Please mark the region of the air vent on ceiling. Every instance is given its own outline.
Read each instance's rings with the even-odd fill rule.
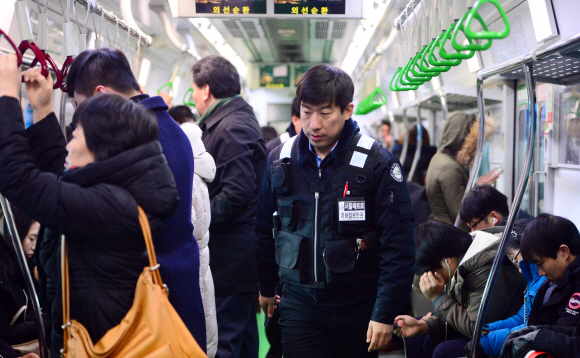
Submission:
[[[258,32],[256,27],[252,21],[241,21],[241,24],[249,37],[252,38],[260,38],[260,36]]]
[[[334,23],[332,35],[332,39],[342,39],[347,25],[347,21],[335,21]]]
[[[305,62],[305,53],[308,47],[308,20],[271,19],[262,19],[260,21],[270,44],[272,48],[277,61],[284,62],[288,61],[297,62]]]
[[[317,21],[315,24],[315,38],[318,39],[326,39],[328,34],[328,22],[326,21]]]
[[[241,31],[235,21],[236,20],[227,20],[223,21],[223,23],[228,29],[232,35],[234,37],[239,38],[243,38],[243,35]]]

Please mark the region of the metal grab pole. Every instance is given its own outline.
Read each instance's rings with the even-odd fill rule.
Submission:
[[[420,112],[421,110],[420,106],[417,106],[418,115],[417,116],[417,135],[416,139],[417,139],[415,154],[407,179],[408,181],[412,181],[417,168],[418,162],[420,160],[421,154],[422,145],[423,137],[423,130],[421,120],[421,116]]]
[[[485,105],[483,95],[483,79],[480,72],[477,81],[477,99],[479,111],[479,130],[476,154],[475,155],[475,159],[465,191],[462,201],[467,193],[474,187],[477,182],[479,170],[481,165],[485,140]],[[454,226],[459,228],[462,222],[459,211],[458,211]]]
[[[504,231],[502,235],[499,247],[493,262],[489,278],[488,278],[479,309],[475,325],[474,334],[472,340],[472,350],[469,356],[471,358],[476,358],[476,353],[480,340],[481,331],[490,299],[500,266],[505,254],[505,251],[511,237],[511,233],[529,178],[534,154],[535,144],[535,139],[537,128],[537,121],[535,84],[533,76],[533,63],[527,64],[523,62],[528,95],[529,115],[529,130],[524,168],[519,182],[518,187],[507,221]]]
[[[409,127],[409,123],[407,115],[407,109],[404,109],[403,112],[404,133],[404,137],[403,146],[400,159],[400,163],[404,166],[404,163],[406,159],[408,148],[408,142],[409,140],[408,135]]]
[[[32,305],[34,313],[37,332],[39,341],[40,353],[40,357],[44,358],[48,357],[47,351],[48,353],[45,337],[45,332],[44,323],[41,316],[40,306],[34,285],[33,280],[26,261],[26,257],[17,231],[10,205],[4,196],[0,195],[0,205],[3,211],[6,224],[14,246],[19,265],[25,281],[27,291],[30,296],[30,301]]]

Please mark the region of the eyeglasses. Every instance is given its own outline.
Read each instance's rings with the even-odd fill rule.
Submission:
[[[473,229],[486,218],[489,214],[489,213],[485,215],[475,223],[474,224],[470,223],[467,223],[468,226],[472,229]]]

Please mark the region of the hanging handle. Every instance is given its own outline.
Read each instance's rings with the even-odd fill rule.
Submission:
[[[19,67],[22,65],[22,55],[19,49],[12,40],[4,31],[0,29],[0,38],[3,38],[7,40],[10,45],[14,50],[17,57],[17,63]]]
[[[61,69],[62,83],[60,87],[61,91],[66,93],[67,91],[66,79],[68,72],[69,69],[74,60],[73,56],[68,56],[63,64]]]
[[[479,39],[502,39],[508,36],[510,32],[510,26],[509,21],[505,12],[498,0],[478,0],[473,7],[468,13],[465,23],[465,33],[468,38]],[[494,5],[497,9],[500,14],[505,26],[503,30],[498,32],[490,31],[485,29],[479,32],[475,32],[471,30],[470,26],[473,19],[478,10],[484,3],[489,3]]]
[[[440,48],[442,39],[445,34],[446,33],[442,33],[434,42],[432,46],[429,50],[428,60],[429,64],[436,66],[458,66],[462,61],[462,59],[461,59],[445,60],[447,59],[439,60],[436,56],[435,58],[435,53],[436,49]]]
[[[446,30],[441,38],[439,46],[439,54],[441,58],[449,60],[458,59],[470,59],[475,55],[475,51],[471,50],[467,53],[458,52],[449,54],[445,49],[445,45],[446,41],[450,39],[452,35],[452,31],[454,31],[456,27],[460,27],[462,26],[460,21],[457,21],[451,26]],[[468,41],[470,45],[473,45],[473,40],[468,36],[466,36]],[[458,30],[462,30],[461,28]]]
[[[463,17],[459,20],[458,24],[454,29],[452,34],[451,43],[453,48],[458,51],[470,51],[472,50],[481,51],[489,49],[492,44],[491,38],[484,44],[478,44],[471,40],[472,43],[464,45],[457,42],[457,36],[460,30],[467,36],[465,29],[465,21],[469,14],[469,12],[466,12]],[[476,12],[474,16],[479,22],[484,30],[488,32],[488,27],[484,22],[480,15]]]
[[[63,82],[63,76],[57,65],[50,55],[45,51],[43,51],[43,56],[44,54],[45,59],[52,68],[55,74],[56,78],[56,79],[53,85],[53,89],[56,89],[60,88]],[[35,58],[30,65],[30,68],[34,67],[38,64],[38,60],[39,59]]]
[[[184,96],[183,101],[184,105],[195,107],[195,104],[192,97],[194,92],[193,88],[189,88],[186,92]]]
[[[168,87],[170,91],[169,93],[172,98],[174,90],[173,86],[173,83],[171,82],[169,82],[163,85],[158,89],[157,94],[159,94],[164,88]]]

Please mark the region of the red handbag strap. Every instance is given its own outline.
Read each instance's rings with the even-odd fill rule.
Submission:
[[[551,355],[545,352],[534,352],[527,357],[529,358],[554,358]]]

